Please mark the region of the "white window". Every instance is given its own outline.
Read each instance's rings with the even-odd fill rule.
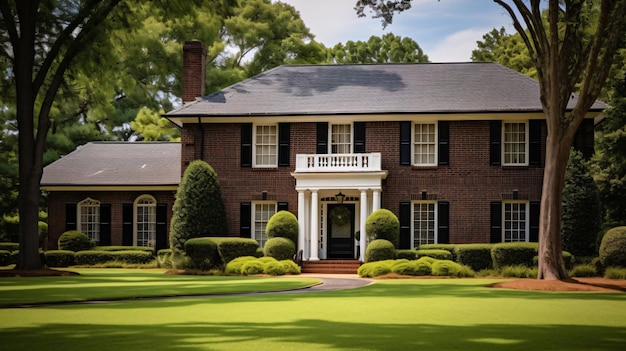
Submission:
[[[413,202],[412,207],[412,246],[414,248],[424,244],[432,244],[437,243],[437,231],[436,222],[437,224],[436,202],[428,201],[420,201],[418,202]]]
[[[257,125],[254,130],[255,134],[254,138],[255,142],[254,151],[254,155],[255,167],[277,167],[277,155],[278,151],[277,142],[278,137],[276,125]]]
[[[90,198],[88,198],[78,203],[77,208],[77,215],[78,221],[77,226],[78,230],[86,234],[92,240],[98,244],[100,239],[100,202]]]
[[[265,233],[266,227],[269,220],[276,212],[277,208],[277,204],[274,202],[257,202],[253,204],[252,217],[251,222],[253,227],[252,230],[253,239],[257,240],[257,241],[262,249],[267,241],[267,237]]]
[[[352,126],[349,124],[333,124],[331,127],[331,153],[336,154],[347,154],[351,153],[352,142],[351,135]]]
[[[134,203],[135,221],[135,246],[144,246],[155,247],[156,243],[156,200],[151,195],[142,195],[137,198]]]
[[[528,149],[527,122],[505,122],[503,130],[503,165],[507,166],[507,165],[511,166],[528,165]]]
[[[436,124],[432,123],[416,123],[413,127],[413,165],[420,166],[435,166],[437,161],[436,156],[437,143],[436,136]]]
[[[528,202],[518,201],[513,202],[503,202],[503,242],[528,242],[528,217]]]

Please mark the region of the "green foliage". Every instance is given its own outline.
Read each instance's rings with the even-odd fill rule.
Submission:
[[[397,36],[392,33],[386,33],[382,37],[372,36],[366,42],[362,41],[348,41],[344,44],[340,43],[336,44],[333,48],[328,50],[330,58],[333,63],[346,64],[391,63],[403,63],[428,62],[428,56],[424,54],[421,48],[412,38]]]
[[[115,260],[115,252],[104,251],[88,250],[83,251],[79,251],[75,253],[75,261],[77,265],[91,265],[102,264],[111,261]]]
[[[618,266],[619,267],[626,267],[626,226],[612,228],[605,233],[600,246],[599,255],[601,261],[604,267]]]
[[[450,260],[437,260],[431,264],[432,276],[442,276],[465,277],[472,277],[476,274],[469,267],[461,265],[457,263]]]
[[[572,268],[569,272],[570,277],[593,277],[598,276],[598,273],[595,265],[591,264],[586,264],[582,265],[577,265]]]
[[[507,33],[503,26],[500,30],[494,29],[488,33],[483,35],[483,41],[477,41],[478,49],[473,50],[471,58],[472,62],[497,62],[507,67],[533,78],[537,78],[537,70],[523,41],[519,33],[511,34]]]
[[[377,239],[389,240],[396,248],[398,245],[400,226],[398,218],[390,211],[386,209],[379,209],[369,215],[366,221],[366,231],[367,237],[370,242]]]
[[[250,260],[252,261],[248,261],[243,264],[241,270],[241,274],[246,275],[253,275],[260,274],[264,273],[264,265],[261,261],[257,260]]]
[[[264,248],[264,252],[265,256],[272,257],[278,260],[283,260],[290,259],[294,256],[296,251],[296,247],[293,241],[287,238],[283,237],[274,237],[269,239],[266,243]]]
[[[221,259],[218,251],[216,242],[209,238],[193,238],[185,241],[185,253],[190,260],[191,266],[190,268],[202,270],[209,270],[221,264]]]
[[[531,268],[527,266],[522,264],[523,265],[518,265],[504,266],[499,269],[499,276],[505,277],[524,278],[537,278],[538,271],[537,267]]]
[[[157,252],[157,267],[162,268],[173,268],[172,257],[172,250],[170,249],[162,249]]]
[[[370,262],[386,260],[393,259],[395,258],[395,247],[390,241],[383,239],[377,239],[370,242],[367,247],[365,253],[365,262]]]
[[[365,278],[371,278],[392,273],[411,276],[422,276],[426,275],[441,276],[466,277],[471,277],[475,276],[475,272],[471,268],[449,260],[438,260],[431,257],[426,257],[416,260],[408,260],[404,259],[394,260],[384,260],[365,263],[358,268],[358,276]]]
[[[424,244],[415,249],[420,250],[429,250],[433,249],[438,250],[445,250],[450,252],[453,256],[452,260],[456,260],[455,253],[455,249],[457,246],[457,244]]]
[[[493,245],[491,252],[493,265],[496,269],[507,266],[523,265],[527,267],[533,267],[533,259],[537,254],[537,249],[538,245],[535,243],[499,243]]]
[[[183,177],[176,193],[176,198],[173,208],[173,214],[170,227],[170,247],[175,251],[183,251],[185,242],[192,238],[218,236],[226,234],[226,214],[221,192],[219,181],[215,172],[209,164],[201,160],[196,160],[191,162],[185,171]]]
[[[562,204],[562,215],[561,236],[563,249],[571,252],[576,255],[592,255],[595,251],[595,241],[601,225],[601,209],[600,200],[597,187],[588,170],[587,163],[580,152],[572,149],[569,160],[565,176],[565,183],[563,191]]]
[[[234,259],[229,262],[228,263],[225,268],[225,274],[233,275],[237,275],[242,274],[242,268],[245,263],[251,261],[256,260],[257,258],[253,256],[242,256]]]
[[[284,264],[280,262],[275,260],[276,261],[265,263],[264,266],[264,273],[269,275],[276,276],[283,275],[287,274],[286,267]]]
[[[626,279],[626,268],[620,267],[608,267],[605,272],[604,277],[609,279],[624,280]]]
[[[280,237],[289,239],[294,243],[296,243],[298,239],[298,222],[296,216],[292,213],[288,211],[283,210],[276,213],[270,218],[266,226],[265,233],[269,239],[274,238]]]
[[[463,245],[456,245],[454,250],[457,263],[471,267],[475,271],[492,268],[492,258],[491,254],[492,244],[465,244]]]
[[[11,252],[14,251],[19,250],[19,243],[13,242],[0,242],[0,250],[6,250]]]
[[[603,276],[605,272],[605,268],[606,268],[602,263],[600,258],[598,256],[591,261],[591,264],[595,267],[597,272],[599,276]]]
[[[0,266],[6,266],[10,264],[11,264],[11,252],[6,250],[0,250]]]
[[[103,251],[143,251],[148,252],[152,255],[154,255],[154,248],[146,246],[97,246],[93,248],[95,249],[93,250]]]
[[[66,231],[59,237],[58,242],[58,246],[59,250],[68,250],[76,252],[79,251],[92,249],[96,244],[84,233],[77,231]]]
[[[258,258],[251,256],[243,256],[234,259],[227,264],[225,268],[225,274],[232,275],[245,275],[260,274],[262,273],[271,275],[300,274],[300,267],[291,260],[277,260],[272,257],[266,257]]]
[[[440,249],[421,249],[416,251],[417,255],[418,258],[426,256],[441,260],[452,260],[453,256],[451,252],[446,250]]]
[[[238,257],[245,256],[255,256],[258,248],[259,248],[258,243],[256,240],[248,238],[229,238],[227,239],[223,239],[218,242],[218,251],[223,263],[226,264],[232,260]]]
[[[365,278],[372,278],[391,273],[391,268],[394,264],[394,260],[385,260],[381,261],[367,262],[363,264],[358,268],[357,273],[360,277]]]
[[[415,250],[402,250],[398,249],[400,250],[396,250],[396,258],[399,259],[415,260],[418,258],[417,251]]]
[[[282,260],[279,262],[283,265],[285,272],[284,274],[290,274],[294,275],[301,274],[301,268],[294,261],[290,260]]]
[[[417,275],[415,271],[415,267],[413,266],[409,260],[402,259],[400,260],[396,260],[396,262],[392,265],[391,270],[391,272],[396,274],[403,275]]]
[[[73,265],[75,262],[74,258],[76,252],[68,250],[50,250],[45,252],[46,262],[47,267],[67,267]]]
[[[134,120],[130,122],[130,126],[134,132],[139,133],[143,141],[180,141],[180,130],[167,119],[161,116],[164,112],[163,110],[159,111],[154,111],[145,107],[142,107],[137,114]]]
[[[147,264],[152,262],[154,258],[151,252],[140,250],[125,250],[121,251],[117,251],[113,252],[112,251],[114,260],[123,264]]]
[[[8,215],[4,214],[0,220],[0,241],[15,242],[19,242],[19,215]]]

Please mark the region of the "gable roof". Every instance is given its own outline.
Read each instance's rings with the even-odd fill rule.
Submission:
[[[419,63],[414,64],[328,65],[291,65],[281,66],[196,100],[166,114],[173,121],[180,117],[303,115],[427,113],[542,112],[538,82],[522,74],[496,63]],[[591,111],[600,111],[609,106],[601,102],[595,102]],[[570,107],[574,107],[576,100],[575,96],[570,102]]]
[[[116,186],[139,186],[143,187],[158,186],[177,186],[181,178],[181,148],[180,143],[170,142],[91,142],[78,148],[74,151],[49,165],[44,168],[41,185],[45,191],[55,187]]]

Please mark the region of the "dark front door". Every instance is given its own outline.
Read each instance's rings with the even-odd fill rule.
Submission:
[[[327,224],[328,236],[328,259],[350,259],[354,258],[354,220],[355,204],[328,204]]]

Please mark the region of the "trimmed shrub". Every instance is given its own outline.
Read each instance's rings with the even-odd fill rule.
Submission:
[[[296,247],[294,243],[291,239],[284,237],[273,237],[268,240],[265,245],[264,250],[264,255],[268,257],[272,257],[278,260],[282,260],[291,259],[294,255],[296,251]]]
[[[432,272],[432,265],[431,263],[420,259],[415,261],[409,262],[412,267],[414,275],[419,276],[430,275]]]
[[[431,274],[434,276],[457,276],[461,270],[461,266],[457,263],[450,260],[438,260],[433,262],[431,266]]]
[[[601,261],[599,257],[595,257],[591,262],[591,264],[595,266],[598,276],[604,276],[605,272],[605,268]]]
[[[383,261],[370,262],[362,264],[358,269],[357,272],[360,277],[371,278],[391,273],[391,268],[395,260],[385,260]]]
[[[451,252],[446,250],[438,249],[421,249],[416,251],[417,253],[417,258],[426,256],[434,258],[440,260],[452,260],[453,256]]]
[[[606,267],[616,266],[621,267],[626,267],[626,226],[612,228],[607,231],[602,240],[599,251],[599,256],[602,263]]]
[[[281,260],[280,263],[283,264],[285,270],[285,274],[292,274],[294,275],[301,274],[301,269],[294,261],[290,260]]]
[[[285,275],[286,273],[286,267],[281,262],[274,260],[276,261],[270,262],[269,262],[263,265],[263,272],[270,275],[274,276]]]
[[[400,259],[402,260],[396,260],[396,262],[392,265],[391,270],[392,273],[394,273],[402,275],[409,275],[411,276],[416,275],[415,272],[414,266],[409,261],[405,259]]]
[[[417,251],[415,250],[396,250],[396,258],[399,259],[415,260],[418,258]]]
[[[162,268],[173,268],[172,259],[172,250],[170,249],[162,249],[157,252],[157,267]]]
[[[503,277],[528,278],[537,278],[538,272],[537,267],[530,268],[526,265],[521,264],[521,265],[504,266],[499,269],[499,275]]]
[[[492,262],[491,249],[493,245],[489,244],[465,244],[461,245],[456,245],[454,251],[454,255],[456,258],[456,262],[471,267],[475,271],[479,271],[485,269],[489,269],[493,266]]]
[[[144,251],[148,252],[152,255],[156,254],[155,253],[155,249],[153,247],[143,246],[97,246],[93,249],[99,251]]]
[[[390,211],[386,209],[379,209],[370,214],[366,221],[366,232],[368,240],[371,242],[378,239],[383,239],[392,243],[396,248],[399,243],[399,236],[400,226],[398,218]]]
[[[115,254],[112,252],[103,251],[87,250],[82,250],[84,251],[79,251],[75,253],[75,261],[77,265],[91,265],[102,264],[111,261],[115,260]]]
[[[245,263],[251,261],[256,260],[257,258],[253,256],[242,256],[232,260],[226,265],[225,270],[225,274],[235,275],[239,275],[242,274],[242,268]]]
[[[493,265],[496,269],[507,266],[525,265],[527,267],[533,267],[533,259],[537,254],[538,243],[502,243],[494,244],[491,250],[491,253]]]
[[[184,246],[186,254],[190,261],[191,269],[208,270],[220,265],[221,261],[218,251],[217,244],[210,238],[193,238],[186,241]]]
[[[298,238],[298,221],[295,215],[291,212],[282,210],[274,214],[269,220],[266,226],[265,233],[269,239],[274,238],[285,238],[290,239],[293,243],[297,242]]]
[[[255,260],[251,260],[246,262],[242,265],[241,274],[247,275],[251,275],[262,274],[264,271],[264,264],[260,261],[257,259]]]
[[[126,264],[147,264],[153,261],[153,255],[149,252],[141,250],[129,250],[127,251],[118,251],[112,252],[113,254],[114,260]]]
[[[215,172],[209,164],[201,160],[194,160],[187,167],[176,193],[176,198],[173,207],[173,214],[170,225],[170,248],[176,251],[182,252],[186,241],[192,238],[218,236],[227,233],[226,222],[226,214],[219,181]]]
[[[218,251],[224,265],[225,264],[238,257],[245,256],[254,256],[256,253],[259,246],[257,241],[253,239],[245,238],[228,238],[224,239],[220,239],[218,242]]]
[[[608,279],[617,279],[622,280],[626,279],[626,268],[614,267],[609,267],[611,268],[607,268],[604,277]]]
[[[68,250],[50,250],[45,252],[46,260],[46,265],[49,267],[66,267],[70,266],[74,264],[74,260],[75,252]]]
[[[593,277],[598,275],[597,272],[595,265],[589,264],[586,264],[582,265],[577,265],[573,267],[569,274],[572,277]]]
[[[264,249],[260,247],[258,247],[256,251],[254,256],[258,258],[264,257],[265,256],[264,251]]]
[[[1,244],[0,242],[0,250],[5,250],[10,252],[19,250],[19,243],[6,242],[2,242]]]
[[[576,262],[576,258],[570,253],[566,251],[562,251],[562,257],[564,265],[567,270],[571,270]],[[538,256],[534,256],[533,259],[533,266],[538,266]]]
[[[457,245],[458,244],[424,244],[419,246],[416,250],[429,250],[433,249],[440,250],[444,250],[448,251],[453,255],[452,260],[454,261],[456,260],[455,253],[455,249]]]
[[[60,235],[58,240],[58,244],[59,250],[68,250],[76,252],[85,250],[89,250],[96,246],[95,244],[86,234],[79,231],[67,231]]]
[[[7,250],[0,250],[0,266],[6,266],[10,264],[11,260],[11,252]]]
[[[394,245],[390,241],[383,239],[376,239],[369,243],[366,249],[365,254],[365,262],[370,262],[386,260],[395,259],[395,249]]]

